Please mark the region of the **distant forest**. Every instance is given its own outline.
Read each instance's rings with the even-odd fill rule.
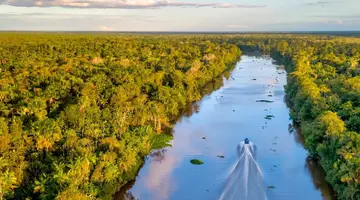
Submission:
[[[124,34],[133,35],[225,35],[223,34],[232,35],[239,34],[243,35],[250,34],[259,34],[257,35],[266,34],[272,34],[270,35],[279,34],[305,35],[334,36],[336,36],[360,37],[360,31],[291,31],[285,32],[287,31],[269,32],[214,32],[178,32],[163,32],[159,31],[145,32],[147,31],[141,32],[136,32],[109,31],[105,32],[101,31],[72,31],[74,32],[68,31],[63,32],[59,31],[55,31],[51,32],[42,32],[44,33],[67,34],[90,34],[92,35],[97,34],[108,35],[113,34],[120,35],[118,34],[126,35]],[[12,32],[15,33],[34,33],[31,31],[21,31],[19,32]],[[6,30],[4,33],[8,33]],[[0,33],[2,32],[1,30]],[[38,33],[40,32],[35,32]]]
[[[167,133],[176,119],[185,109],[187,104],[200,99],[205,85],[233,67],[243,53],[258,51],[271,56],[285,65],[288,73],[287,98],[291,107],[291,118],[299,124],[310,156],[317,159],[326,172],[326,179],[333,187],[340,199],[360,199],[360,38],[338,36],[334,33],[323,35],[293,34],[170,34],[160,35],[156,34],[48,33],[0,33],[0,199],[112,199],[113,194],[128,181],[134,179],[138,170],[151,150],[167,146],[172,137]]]

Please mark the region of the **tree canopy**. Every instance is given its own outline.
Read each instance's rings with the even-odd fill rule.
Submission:
[[[0,155],[0,198],[17,199],[110,199],[119,187],[133,178],[143,161],[143,157],[153,148],[165,146],[170,136],[161,133],[166,127],[170,127],[175,117],[186,108],[187,103],[200,99],[202,88],[210,81],[232,66],[239,58],[241,51],[233,44],[217,44],[204,38],[182,37],[114,36],[91,35],[43,34],[0,34]]]
[[[290,104],[292,119],[301,125],[306,147],[312,157],[319,159],[326,172],[326,179],[334,188],[340,199],[360,199],[360,39],[352,37],[322,36],[281,34],[195,35],[176,35],[66,34],[0,33],[0,199],[111,199],[113,194],[125,183],[134,178],[146,155],[153,149],[166,146],[171,136],[163,133],[185,109],[187,104],[200,99],[205,85],[233,66],[243,52],[258,51],[268,54],[285,65],[288,73],[287,98]]]

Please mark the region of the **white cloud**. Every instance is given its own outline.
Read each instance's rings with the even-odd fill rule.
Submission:
[[[99,27],[100,31],[112,31],[115,30],[111,27],[106,26],[102,25]]]
[[[328,5],[333,3],[335,2],[329,1],[316,1],[318,2],[314,2],[302,4],[302,5],[313,6],[323,6]]]
[[[205,3],[183,2],[178,2],[166,0],[5,0],[1,2],[3,4],[15,6],[30,7],[63,7],[86,8],[126,8],[130,9],[131,8],[135,9],[146,8],[172,7],[202,7],[225,8],[253,8],[266,7],[262,5],[243,5],[223,3]]]

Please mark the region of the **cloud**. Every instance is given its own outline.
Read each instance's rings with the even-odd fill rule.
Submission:
[[[325,6],[331,4],[335,3],[334,2],[328,1],[316,1],[318,2],[314,2],[302,4],[302,5],[309,6]]]
[[[172,7],[201,7],[224,8],[259,8],[266,7],[263,5],[244,5],[221,3],[203,3],[171,2],[168,0],[2,0],[0,3],[7,5],[23,7],[59,7],[82,8],[119,8],[134,9],[149,8]]]
[[[263,8],[267,6],[263,5],[244,5],[232,4],[224,3],[222,4],[213,4],[212,7],[217,8]]]
[[[78,13],[64,14],[66,13],[38,13],[34,12],[32,13],[0,13],[0,20],[16,19],[23,20],[40,20],[38,19],[47,20],[63,19],[80,20],[84,20],[93,22],[95,20],[103,20],[107,21],[111,20],[115,20],[118,22],[129,22],[136,23],[140,22],[153,23],[170,23],[171,21],[163,18],[159,18],[151,15],[147,15],[125,14],[109,14],[103,15],[95,13],[84,14]],[[100,24],[102,25],[96,27],[102,30],[110,31],[108,26],[102,26],[105,24]],[[113,27],[110,29],[115,30]],[[1,25],[0,28],[1,30]]]
[[[360,23],[360,21],[351,21],[337,20],[331,19],[329,20],[322,19],[318,20],[306,20],[302,21],[286,22],[281,22],[263,25],[262,27],[259,27],[259,29],[267,30],[271,28],[274,31],[335,31],[333,30],[340,31],[359,31]]]
[[[359,24],[360,22],[360,15],[315,15],[311,16],[308,16],[315,19],[319,21],[320,22],[328,23],[333,24],[341,24],[339,25],[346,24]]]
[[[360,23],[360,19],[354,19],[350,20],[328,20],[327,23],[334,24],[345,25],[343,24],[351,25],[355,25],[355,24],[359,25]]]
[[[312,15],[308,17],[317,18],[330,18],[335,19],[333,18],[346,19],[360,19],[360,15]]]
[[[226,26],[228,28],[251,28],[249,26],[245,25],[234,24],[231,24]]]
[[[99,27],[100,31],[113,31],[114,29],[110,27],[102,25]]]

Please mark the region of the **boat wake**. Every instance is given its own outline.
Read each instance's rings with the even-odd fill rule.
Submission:
[[[237,151],[239,158],[233,169],[232,169],[229,177],[227,181],[223,192],[219,200],[230,200],[234,199],[239,200],[267,200],[266,192],[265,188],[264,179],[260,168],[255,160],[256,156],[256,146],[252,143],[246,144],[242,141],[238,146]]]

